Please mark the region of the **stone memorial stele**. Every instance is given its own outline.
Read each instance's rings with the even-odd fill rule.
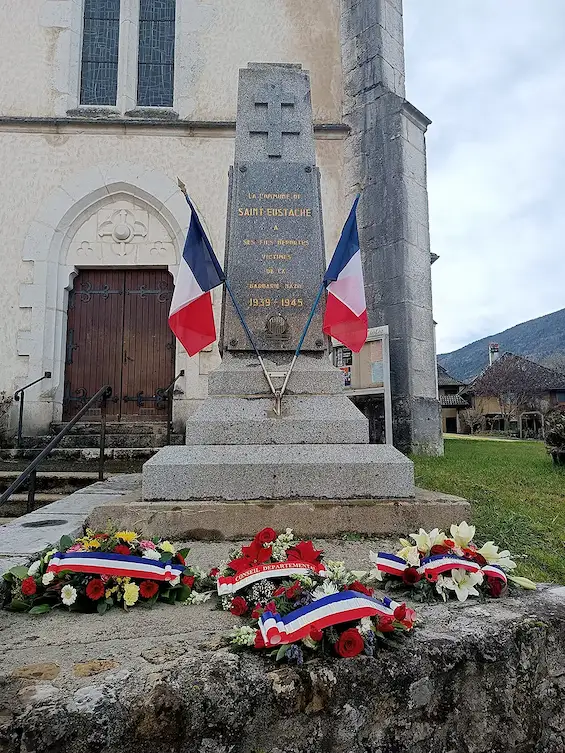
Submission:
[[[342,373],[330,364],[327,340],[322,332],[323,300],[314,318],[283,398],[281,416],[274,414],[275,403],[258,360],[229,298],[224,295],[220,341],[222,364],[209,378],[209,396],[187,421],[185,447],[165,447],[143,466],[143,494],[145,501],[388,499],[414,497],[413,464],[391,445],[370,445],[367,419],[344,394]],[[276,387],[280,389],[325,272],[325,258],[319,172],[316,165],[309,73],[296,64],[251,64],[240,72],[235,157],[230,179],[225,270],[232,289]],[[343,207],[344,219],[350,207]]]

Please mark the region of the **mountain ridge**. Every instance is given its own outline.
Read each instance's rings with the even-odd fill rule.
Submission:
[[[491,342],[497,342],[500,347],[500,353],[509,352],[526,357],[549,366],[552,358],[565,357],[565,308],[555,312],[518,324],[497,334],[487,336],[451,352],[438,355],[438,361],[448,372],[452,376],[464,382],[469,382],[488,366],[488,347]]]

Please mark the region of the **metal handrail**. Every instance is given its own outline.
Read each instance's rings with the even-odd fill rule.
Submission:
[[[73,427],[94,403],[102,400],[100,443],[99,480],[104,480],[104,465],[107,399],[112,395],[112,389],[110,385],[105,385],[96,393],[47,445],[0,497],[0,505],[7,501],[13,493],[17,491],[29,477],[30,483],[28,494],[28,513],[33,509],[35,494],[35,485],[38,466],[60,443],[63,438],[68,435]]]
[[[167,398],[167,423],[166,444],[169,445],[171,440],[172,424],[173,417],[172,413],[173,403],[173,392],[175,385],[179,378],[186,374],[183,368],[167,388],[159,391],[160,396]]]
[[[52,375],[50,371],[46,371],[43,376],[26,385],[15,392],[13,397],[15,402],[20,402],[19,415],[16,446],[19,448],[21,444],[23,425],[24,402],[25,396],[25,390],[45,379],[50,379]]]

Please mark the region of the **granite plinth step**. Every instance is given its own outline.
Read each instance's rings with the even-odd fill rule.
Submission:
[[[409,498],[414,496],[414,476],[413,463],[392,446],[363,444],[286,444],[282,445],[192,445],[164,448],[143,466],[143,497],[145,501],[190,500],[264,500],[358,498],[368,499],[391,498]]]
[[[280,417],[274,414],[274,400],[269,398],[210,397],[187,420],[186,431],[187,443],[191,445],[204,445],[335,444],[367,444],[369,440],[368,421],[344,394],[323,396],[304,395],[302,396],[285,396]]]
[[[254,355],[237,356],[225,352],[221,365],[208,376],[208,395],[213,396],[228,396],[271,395],[270,390],[261,366]],[[332,365],[326,357],[313,357],[301,355],[297,360],[290,377],[285,395],[330,395],[343,394],[344,385],[342,373]],[[280,389],[284,382],[284,374],[289,370],[291,357],[289,353],[283,353],[280,362],[273,360],[274,356],[270,354],[269,358],[264,359],[265,366],[269,373],[283,376],[273,376],[272,380],[275,388]]]
[[[259,529],[269,526],[281,531],[291,526],[299,537],[332,537],[347,533],[353,533],[376,537],[387,536],[401,536],[420,527],[430,530],[436,527],[448,529],[452,522],[471,519],[470,504],[464,499],[440,493],[416,489],[414,498],[408,499],[357,500],[345,499],[317,500],[267,500],[224,502],[204,501],[148,502],[131,498],[126,502],[107,503],[102,507],[93,509],[89,516],[87,526],[94,528],[106,527],[109,521],[119,528],[138,530],[145,537],[159,536],[177,540],[244,540],[252,538]]]

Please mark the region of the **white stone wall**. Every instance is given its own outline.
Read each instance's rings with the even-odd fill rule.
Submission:
[[[339,29],[340,0],[182,0],[177,0],[177,30],[175,60],[175,87],[174,108],[181,118],[192,120],[235,120],[238,70],[252,61],[267,62],[299,62],[312,72],[314,116],[316,122],[340,122],[342,89]],[[3,0],[0,30],[0,114],[15,116],[63,116],[79,103],[82,0]],[[135,106],[137,51],[137,31],[139,0],[121,0],[120,52],[118,82],[118,112],[126,112]]]

